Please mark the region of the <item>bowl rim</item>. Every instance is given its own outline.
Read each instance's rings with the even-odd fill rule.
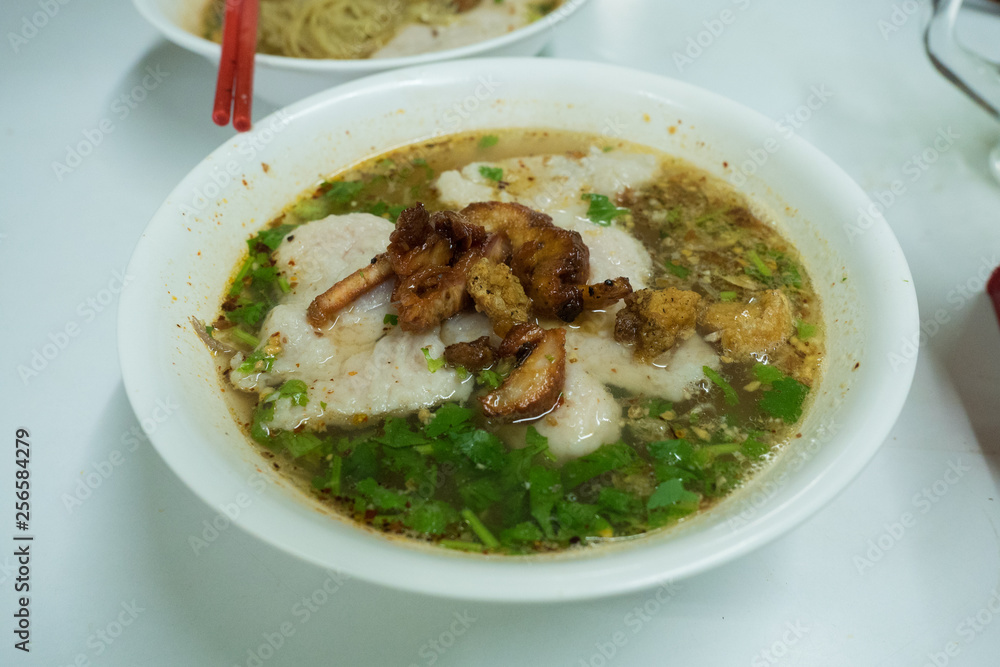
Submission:
[[[627,551],[639,557],[627,557],[618,552],[591,558],[541,561],[516,558],[467,558],[394,548],[387,558],[405,566],[391,572],[372,572],[370,566],[355,559],[350,565],[338,564],[348,574],[380,585],[448,598],[501,602],[534,602],[595,598],[638,590],[704,572],[767,544],[812,516],[846,488],[876,454],[898,418],[911,386],[916,365],[916,356],[905,358],[892,374],[883,371],[872,380],[880,402],[865,412],[874,422],[860,443],[852,440],[837,459],[838,467],[829,466],[787,502],[772,506],[754,520],[752,531],[732,532],[720,550],[662,573],[650,562],[672,542],[665,540]],[[269,120],[283,114],[286,123],[319,112],[329,105],[400,84],[423,85],[465,81],[469,75],[501,68],[509,74],[520,67],[536,76],[596,76],[677,100],[695,99],[738,115],[754,128],[773,122],[759,113],[718,94],[667,77],[617,66],[583,61],[506,57],[448,62],[380,73],[313,95],[256,123],[248,138],[268,127]],[[911,274],[900,246],[883,216],[872,214],[873,224],[866,231],[865,245],[878,249],[880,261],[872,271],[886,283],[871,290],[873,304],[891,306],[896,317],[879,320],[875,348],[882,353],[902,338],[909,340],[919,329],[916,295]],[[120,300],[118,320],[118,348],[125,388],[135,413],[140,414],[139,387],[151,383],[138,370],[149,343],[129,328],[138,293],[127,289]],[[185,195],[221,155],[242,138],[237,135],[212,152],[183,179],[152,218],[137,245],[126,272],[137,275],[154,242],[150,232],[168,224],[178,213],[170,201],[187,201]],[[852,200],[872,202],[865,192],[826,155],[795,134],[788,142],[806,155],[827,186],[852,195]],[[196,485],[184,471],[189,464],[153,432],[149,439],[178,477],[213,509],[219,504],[212,489]],[[318,566],[330,567],[331,562],[276,539],[272,527],[252,518],[233,522],[263,541]],[[531,569],[533,586],[511,584]],[[438,576],[416,576],[430,567]],[[369,552],[383,562],[385,553]],[[539,581],[540,572],[554,579]]]
[[[255,53],[255,63],[276,69],[313,73],[366,74],[453,59],[465,59],[489,50],[502,48],[546,31],[567,19],[583,6],[589,0],[565,0],[564,4],[544,17],[503,35],[464,46],[406,56],[387,58],[349,59],[313,59]],[[214,61],[221,59],[221,45],[189,32],[166,16],[157,5],[156,0],[133,0],[133,4],[139,13],[165,36],[169,41]]]

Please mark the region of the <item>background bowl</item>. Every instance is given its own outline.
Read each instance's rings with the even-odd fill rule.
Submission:
[[[153,444],[178,475],[210,505],[259,538],[314,563],[385,585],[445,596],[495,600],[547,600],[592,597],[631,590],[701,572],[754,549],[793,527],[842,491],[876,452],[898,415],[913,376],[918,325],[916,301],[910,273],[894,236],[861,189],[819,151],[760,115],[711,93],[665,78],[593,63],[530,59],[495,59],[453,62],[385,73],[322,93],[264,119],[211,154],[176,187],[143,233],[127,271],[135,279],[124,289],[119,310],[119,355],[128,396],[137,415],[151,414],[160,400],[181,404],[177,415],[149,434]],[[771,466],[712,509],[665,532],[576,554],[510,558],[460,554],[389,539],[332,516],[269,470],[229,415],[210,356],[188,323],[189,316],[214,319],[223,287],[245,248],[245,239],[324,175],[395,147],[454,132],[502,127],[552,127],[620,138],[675,154],[737,185],[799,250],[817,288],[827,329],[827,370],[800,433]]]
[[[566,0],[560,8],[539,20],[505,35],[462,47],[405,57],[355,60],[309,59],[258,54],[255,59],[254,94],[281,107],[335,85],[367,75],[398,68],[465,58],[487,56],[532,56],[540,52],[550,38],[553,29],[584,5],[587,0]],[[172,42],[207,58],[217,67],[221,54],[221,46],[197,35],[201,12],[210,0],[132,0],[137,10]]]

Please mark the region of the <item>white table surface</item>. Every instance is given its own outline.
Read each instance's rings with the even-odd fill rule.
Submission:
[[[905,190],[885,211],[912,267],[926,331],[912,393],[891,436],[868,468],[829,506],[784,538],[727,566],[678,584],[661,605],[652,591],[590,602],[529,606],[457,603],[345,580],[306,620],[296,604],[322,587],[328,575],[230,527],[196,556],[187,540],[215,515],[176,478],[144,440],[125,396],[117,362],[115,289],[134,245],[147,221],[183,175],[232,133],[209,122],[214,73],[209,63],[166,42],[124,1],[49,0],[59,11],[15,52],[8,35],[39,8],[39,0],[15,0],[0,6],[0,354],[2,361],[0,505],[0,665],[256,665],[251,654],[287,621],[295,630],[277,651],[264,650],[263,665],[866,665],[1000,665],[1000,410],[1000,333],[981,280],[1000,260],[1000,188],[986,170],[986,154],[1000,138],[1000,126],[936,74],[921,51],[921,28],[927,6],[883,36],[893,10],[890,0],[844,2],[595,0],[562,30],[547,51],[550,56],[609,61],[681,78],[733,98],[778,120],[804,102],[812,86],[825,86],[833,95],[799,130],[875,196],[900,180]],[[31,653],[14,650],[13,461],[17,427],[30,429],[32,449]],[[692,63],[678,70],[673,56],[728,6],[737,18]],[[52,165],[102,121],[113,128],[75,170],[57,175]],[[924,171],[907,162],[950,128],[959,138]],[[163,77],[145,100],[128,109],[118,98],[141,82],[149,67]],[[18,371],[50,342],[64,344],[36,375],[23,379]],[[66,507],[88,472],[111,471],[81,504]],[[968,33],[984,34],[985,19],[973,19]],[[273,109],[258,101],[257,118]]]

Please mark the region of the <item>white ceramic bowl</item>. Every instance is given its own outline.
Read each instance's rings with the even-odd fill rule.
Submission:
[[[587,0],[566,0],[560,8],[539,20],[505,35],[466,46],[406,57],[355,60],[307,59],[258,54],[255,59],[254,94],[277,105],[283,106],[346,81],[388,70],[443,61],[474,57],[497,56],[530,56],[538,54],[550,38],[554,28],[584,5]],[[182,47],[207,58],[217,67],[221,55],[221,46],[197,35],[201,12],[209,0],[132,0],[137,10],[169,40]]]
[[[791,529],[841,492],[876,452],[900,412],[913,375],[918,322],[915,292],[897,241],[860,188],[825,156],[804,141],[777,133],[772,121],[714,94],[666,78],[593,63],[537,59],[493,59],[446,63],[381,74],[314,96],[262,121],[216,150],[176,187],[143,233],[127,271],[133,278],[122,294],[119,318],[120,361],[128,395],[139,420],[154,428],[149,437],[168,464],[201,498],[257,537],[304,559],[373,582],[437,595],[494,600],[548,600],[593,597],[636,589],[698,573],[742,555]],[[821,298],[827,330],[828,366],[797,438],[768,469],[711,510],[664,533],[571,555],[503,558],[454,553],[389,539],[331,516],[272,474],[235,424],[221,395],[212,359],[188,323],[189,316],[213,319],[225,284],[245,248],[244,240],[322,176],[394,147],[450,132],[501,127],[549,127],[616,136],[678,155],[715,174],[743,184],[739,186],[800,250]],[[173,414],[156,424],[158,401],[181,405]]]

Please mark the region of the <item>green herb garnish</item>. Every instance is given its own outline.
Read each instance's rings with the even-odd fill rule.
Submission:
[[[584,193],[581,198],[590,202],[588,209],[587,215],[591,222],[604,226],[609,226],[613,220],[623,215],[630,213],[629,209],[615,206],[607,196],[594,193]]]

